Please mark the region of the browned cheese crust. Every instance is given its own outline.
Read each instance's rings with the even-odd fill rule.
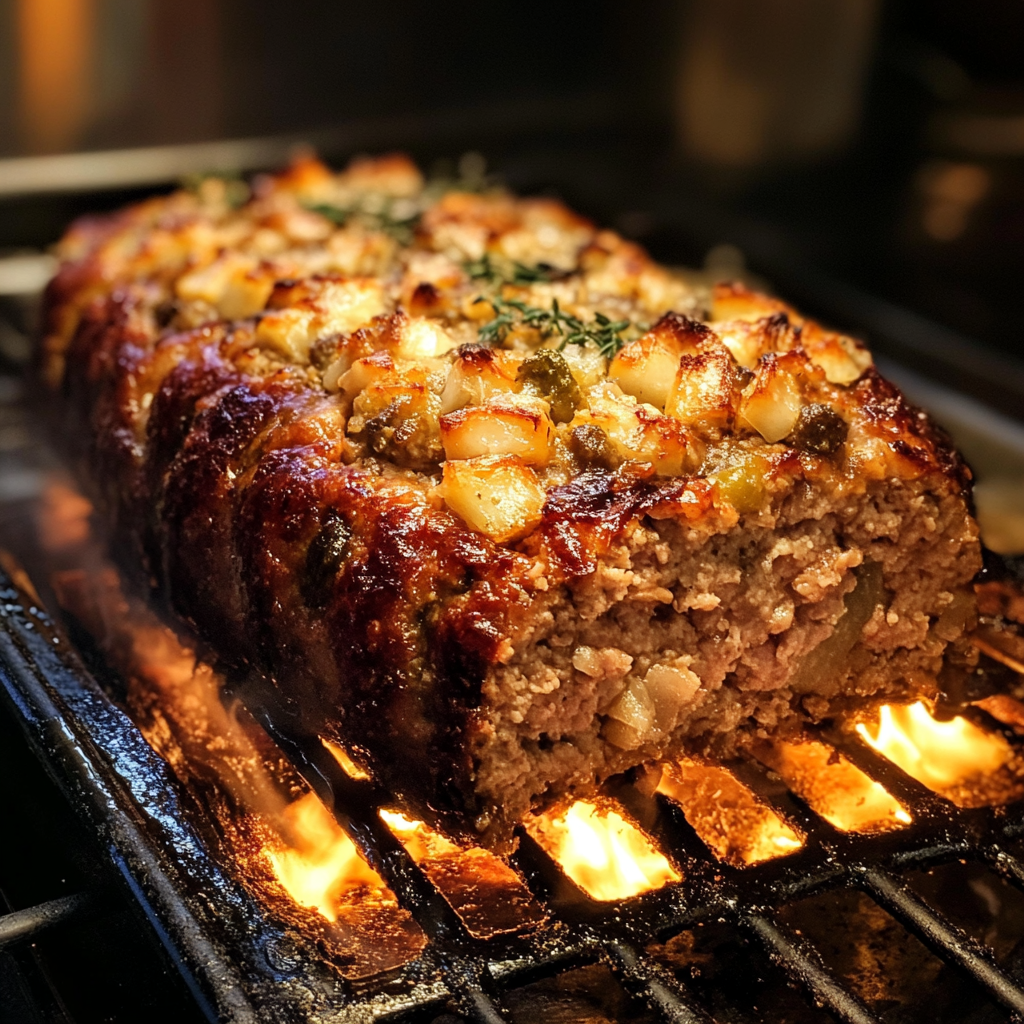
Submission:
[[[525,810],[554,795],[586,792],[612,773],[693,747],[731,748],[745,737],[827,716],[852,698],[928,692],[949,643],[974,611],[967,586],[980,565],[976,528],[967,508],[967,471],[941,435],[876,372],[864,347],[803,318],[782,302],[732,286],[711,287],[656,266],[640,248],[551,202],[427,183],[404,157],[358,162],[338,176],[309,159],[235,197],[238,185],[217,180],[74,226],[61,244],[62,267],[47,291],[40,374],[57,399],[64,441],[96,501],[118,554],[232,669],[269,678],[306,729],[336,740],[409,805],[499,842]]]

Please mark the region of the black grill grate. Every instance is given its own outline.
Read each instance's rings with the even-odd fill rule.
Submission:
[[[604,963],[631,996],[657,1019],[676,1022],[710,1022],[701,998],[646,951],[651,942],[711,922],[723,923],[780,968],[795,986],[839,1021],[860,1023],[882,1019],[830,970],[818,949],[784,922],[781,911],[796,901],[834,890],[859,890],[880,906],[947,964],[965,973],[1012,1015],[1024,1017],[1024,987],[999,965],[992,950],[966,934],[907,885],[901,873],[965,859],[985,865],[1017,887],[1024,888],[1024,864],[1010,852],[1015,839],[1024,834],[1022,807],[957,809],[846,734],[824,737],[911,810],[915,822],[905,829],[879,835],[844,834],[816,816],[755,761],[737,767],[742,782],[806,833],[805,846],[789,856],[741,870],[714,861],[675,804],[621,782],[612,794],[676,862],[684,881],[616,904],[595,903],[569,882],[539,846],[524,834],[515,865],[552,912],[546,924],[525,935],[476,940],[375,813],[386,798],[369,783],[351,780],[323,747],[274,732],[275,738],[424,930],[430,944],[420,958],[393,973],[357,984],[341,982],[316,950],[279,925],[220,869],[189,822],[169,773],[128,719],[99,689],[46,616],[5,578],[0,601],[0,672],[5,695],[36,749],[110,850],[112,859],[209,1018],[243,1021],[287,1013],[287,1020],[316,1015],[326,1021],[429,1019],[446,1011],[480,1023],[510,1020],[503,1006],[508,990],[588,963]],[[84,900],[75,898],[0,919],[0,943],[15,932],[20,938],[84,909]]]

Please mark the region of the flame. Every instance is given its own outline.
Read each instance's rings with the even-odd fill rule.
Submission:
[[[331,741],[321,737],[321,741],[341,768],[351,779],[359,781],[371,781],[372,777],[369,772],[357,764],[344,749]]]
[[[521,877],[504,861],[494,853],[479,847],[464,847],[457,845],[422,821],[410,818],[397,810],[388,808],[379,810],[380,817],[456,912],[473,936],[482,938],[529,929],[541,923],[547,914],[537,902]]]
[[[382,879],[361,858],[353,842],[340,827],[315,793],[309,792],[285,808],[282,816],[289,844],[281,849],[267,849],[265,853],[278,880],[297,904],[314,908],[330,922],[338,920],[338,899],[358,886],[369,885],[378,888],[383,886]]]
[[[770,808],[760,803],[749,790],[724,768],[687,759],[681,759],[665,768],[656,790],[682,807],[689,823],[718,859],[736,866],[745,866],[787,855],[802,847],[803,839]]]
[[[397,810],[389,809],[380,809],[379,815],[417,863],[432,859],[460,855],[464,851],[439,833],[429,828],[425,822],[409,818]]]
[[[789,788],[800,797],[818,814],[835,827],[846,832],[873,832],[902,827],[912,821],[910,814],[882,785],[872,779],[832,748],[823,743],[810,739],[797,742],[776,742],[770,746],[758,747],[757,756],[781,776]]]
[[[936,720],[922,701],[908,706],[881,706],[874,733],[863,721],[856,724],[857,731],[866,742],[912,777],[934,791],[942,794],[973,779],[998,771],[1011,759],[1012,751],[1006,740],[999,734],[985,732],[966,719],[958,716],[944,722]]]
[[[527,828],[540,845],[556,860],[567,876],[595,900],[607,901],[623,899],[679,881],[681,877],[664,856],[655,849],[647,837],[615,810],[611,802],[596,803],[580,800],[561,812],[550,812],[527,822]]]

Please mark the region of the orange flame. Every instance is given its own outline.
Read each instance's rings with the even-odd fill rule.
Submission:
[[[874,732],[863,722],[857,723],[856,730],[866,742],[912,777],[934,791],[943,794],[976,778],[996,772],[1010,761],[1012,754],[1010,746],[1001,735],[984,731],[966,719],[958,716],[944,722],[936,720],[922,701],[908,706],[881,706]]]
[[[321,738],[321,742],[331,754],[342,769],[351,779],[359,781],[369,781],[373,778],[370,773],[355,762],[347,752],[341,747],[327,739]]]
[[[736,866],[747,866],[792,853],[803,845],[801,837],[770,808],[760,803],[749,790],[723,767],[682,759],[665,768],[657,790],[681,807],[689,823],[718,859]]]
[[[389,809],[380,809],[379,814],[391,831],[406,848],[415,861],[421,862],[430,858],[458,855],[463,851],[439,833],[431,829],[422,821],[411,819],[398,811]]]
[[[911,816],[887,790],[826,744],[811,739],[798,742],[779,742],[757,749],[758,757],[779,774],[791,790],[798,795],[818,814],[835,827],[846,832],[873,832],[902,827],[912,821]]]
[[[266,849],[266,855],[278,880],[296,903],[314,908],[330,922],[338,919],[338,899],[360,885],[383,887],[382,879],[361,858],[353,842],[340,827],[315,793],[309,792],[285,808],[282,815],[289,839],[289,845],[280,849]]]
[[[526,824],[532,836],[556,860],[568,877],[594,899],[602,901],[619,900],[662,887],[666,883],[679,881],[681,877],[664,856],[654,848],[649,839],[616,810],[610,801],[601,804],[580,800],[562,811],[537,816]]]
[[[458,846],[422,821],[412,819],[394,809],[380,809],[379,815],[461,919],[471,934],[480,939],[531,928],[545,920],[546,912],[536,901],[520,876],[496,854],[483,848]]]

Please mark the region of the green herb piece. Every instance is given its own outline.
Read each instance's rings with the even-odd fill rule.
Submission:
[[[394,212],[395,200],[386,200],[377,208],[382,197],[374,196],[375,202],[368,197],[347,207],[323,203],[304,204],[306,209],[323,216],[339,226],[345,226],[352,218],[357,218],[371,228],[388,234],[401,244],[406,245],[411,244],[421,213],[418,205],[412,214],[397,217]]]
[[[488,297],[480,296],[474,302],[488,302],[495,311],[495,318],[479,329],[478,335],[481,342],[489,344],[502,344],[512,328],[520,324],[537,329],[543,337],[560,336],[562,340],[558,347],[559,352],[568,344],[584,344],[592,340],[604,356],[611,357],[621,348],[625,341],[619,336],[633,325],[629,320],[614,321],[598,311],[593,321],[585,322],[561,309],[557,299],[552,299],[551,309],[530,306],[519,300],[507,300],[497,296]]]
[[[463,265],[466,272],[472,279],[485,281],[494,284],[527,284],[552,281],[552,269],[544,265],[528,266],[516,261],[510,262],[507,267],[494,266],[490,254],[486,253],[480,259],[467,261]]]
[[[580,389],[564,357],[558,352],[549,348],[541,348],[526,358],[519,367],[516,380],[522,384],[527,392],[534,392],[548,401],[552,419],[557,423],[566,423],[571,421],[581,400]]]
[[[251,191],[248,184],[240,173],[236,171],[217,173],[194,173],[183,176],[180,180],[181,187],[196,194],[201,196],[202,186],[206,181],[217,180],[223,183],[224,189],[224,200],[227,206],[233,210],[238,209],[248,201],[251,195]]]

